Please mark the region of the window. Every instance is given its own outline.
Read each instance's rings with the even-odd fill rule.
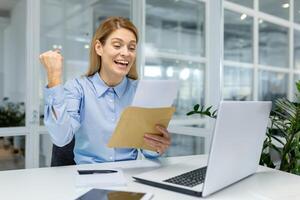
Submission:
[[[25,136],[6,136],[4,137],[0,137],[0,170],[18,169],[22,169],[25,168]]]
[[[278,98],[283,97],[287,97],[288,85],[288,76],[286,73],[274,72],[267,71],[263,70],[261,70],[259,74],[260,87],[259,90],[259,100],[266,100],[273,101]]]
[[[294,20],[296,23],[300,23],[300,1],[296,0],[294,0]]]
[[[289,20],[289,13],[290,1],[288,0],[275,0],[277,1],[271,0],[259,0],[259,10],[268,14],[270,14],[284,19]]]
[[[253,0],[228,0],[228,1],[238,4],[248,7],[253,8]]]
[[[296,30],[294,32],[294,68],[298,70],[300,69],[300,31]]]
[[[223,98],[226,100],[252,100],[252,96],[253,90],[252,91],[253,79],[253,69],[249,68],[243,68],[237,67],[225,66],[224,69],[224,79]]]
[[[289,61],[289,47],[288,43],[289,39],[288,28],[284,27],[271,23],[263,21],[260,21],[259,26],[259,64],[266,65],[271,65],[269,66],[288,68],[289,64],[288,59]]]
[[[172,145],[163,155],[163,157],[180,156],[195,155],[199,154],[203,154],[204,150],[204,146],[205,146],[204,142],[205,142],[203,138],[202,137],[185,135],[173,134],[172,135]]]
[[[9,1],[0,4],[0,170],[17,169],[21,169],[25,168],[25,139],[26,105],[28,105],[26,101],[26,94],[27,84],[26,75],[27,71],[26,64],[26,33],[26,7],[26,0],[16,0],[14,1]]]
[[[224,8],[224,59],[223,82],[223,98],[226,100],[251,100],[253,96],[253,61],[254,63],[253,54],[253,17],[246,15],[248,14],[242,13],[234,12]]]
[[[155,58],[147,61],[144,70],[144,77],[148,79],[171,79],[180,80],[180,89],[178,93],[177,98],[175,101],[176,110],[175,115],[180,116],[184,116],[192,107],[194,105],[200,102],[204,102],[204,85],[205,69],[203,64],[195,62],[190,61],[166,59],[162,58]]]
[[[195,0],[181,1],[167,0],[163,1],[157,0],[146,0],[146,29],[145,34],[146,38],[145,45],[145,49],[146,63],[143,74],[144,78],[151,79],[176,79],[181,81],[179,94],[175,104],[177,117],[183,116],[191,109],[194,104],[204,102],[205,74],[205,63],[202,61],[206,54],[205,51],[205,3]]]
[[[298,102],[300,101],[300,97],[295,95],[297,92],[298,94],[298,91],[296,87],[296,84],[294,84],[300,80],[300,74],[299,73],[294,75],[293,87],[293,91],[292,100]]]
[[[259,0],[257,6],[246,5],[245,1],[237,0],[229,0],[227,1],[236,3],[235,5],[224,3],[224,57],[223,80],[223,95],[224,99],[239,100],[269,100],[273,101],[277,98],[282,97],[290,98],[294,95],[289,93],[290,88],[295,88],[289,78],[297,78],[299,73],[300,64],[298,59],[299,55],[300,37],[299,30],[293,30],[294,27],[289,18],[289,9],[297,10],[299,6],[298,2],[294,1],[294,7],[290,8],[291,5],[289,0],[281,0],[277,1],[269,0]],[[290,46],[290,36],[294,35],[294,44]],[[298,15],[295,10],[295,22]],[[252,5],[253,1],[246,1]],[[295,34],[290,34],[292,30]],[[291,72],[295,76],[290,76]],[[294,51],[290,51],[292,47]],[[249,7],[247,9],[243,6]]]
[[[225,9],[224,14],[224,60],[227,60],[240,62],[253,63],[253,18],[246,15],[247,14],[233,12]]]
[[[51,163],[52,153],[52,148],[53,144],[52,142],[49,134],[40,134],[39,137],[39,167],[50,167]]]
[[[24,34],[26,31],[26,1],[19,0],[12,3],[2,12],[2,8],[0,7],[1,12],[0,19],[0,127],[8,127],[25,126],[25,112],[26,78],[26,69],[25,65],[26,61],[25,56],[26,58],[26,35]]]

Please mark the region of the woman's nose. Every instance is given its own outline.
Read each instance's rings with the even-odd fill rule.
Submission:
[[[127,47],[124,46],[121,50],[121,55],[128,56],[129,55],[129,51]]]

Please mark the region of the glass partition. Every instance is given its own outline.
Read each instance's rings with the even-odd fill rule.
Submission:
[[[300,95],[296,96],[296,94],[299,94],[297,88],[296,89],[296,85],[295,83],[300,80],[300,74],[295,74],[294,76],[293,87],[293,91],[292,100],[298,102],[300,102]]]
[[[300,31],[296,30],[294,32],[294,45],[293,43],[294,51],[294,68],[298,70],[300,69]]]
[[[299,23],[300,23],[300,1],[298,0],[294,0],[294,22]]]
[[[236,67],[225,66],[224,69],[223,96],[224,100],[252,100],[253,88],[253,69],[244,68]]]
[[[259,64],[266,65],[274,66],[275,67],[288,68],[289,62],[288,63],[289,57],[289,33],[288,28],[284,27],[271,23],[260,20],[259,27]]]
[[[241,4],[240,5],[248,7],[253,8],[253,0],[227,0],[229,1],[237,4]]]
[[[39,167],[50,167],[51,161],[52,151],[52,147],[53,145],[49,134],[40,134],[39,141],[40,145],[39,150]]]
[[[290,0],[275,0],[277,1],[271,0],[259,0],[259,10],[266,13],[282,18],[288,20],[289,18],[289,12],[290,4]]]
[[[205,153],[205,148],[204,150],[205,145],[204,143],[205,141],[203,137],[186,135],[172,134],[172,143],[168,150],[163,154],[163,157],[182,156],[192,155],[203,154]]]
[[[269,101],[273,101],[281,97],[287,97],[288,91],[288,74],[279,72],[274,72],[262,70],[259,73],[259,86],[260,84],[259,91],[259,100]]]
[[[246,15],[247,14],[233,12],[225,9],[224,14],[224,60],[228,60],[242,62],[253,63],[253,18]]]
[[[26,0],[17,0],[7,4],[6,7],[1,8],[5,5],[0,4],[0,123],[0,127],[8,127],[25,126],[25,106],[26,84],[26,69],[25,65],[26,61],[26,33],[26,9]]]
[[[146,62],[146,66],[144,68],[144,79],[169,79],[180,80],[180,87],[175,103],[176,108],[175,117],[183,116],[192,109],[193,105],[199,103],[204,104],[204,85],[205,69],[203,64],[189,61],[175,60],[159,58],[155,58]]]
[[[176,109],[175,117],[185,117],[185,114],[191,110],[194,104],[204,104],[205,74],[206,64],[200,60],[206,56],[205,49],[205,3],[200,1],[194,0],[181,1],[167,0],[162,1],[158,0],[146,0],[146,15],[145,48],[146,64],[143,71],[144,78],[149,79],[170,79],[181,80],[180,89],[175,103]]]
[[[167,0],[162,1],[160,0],[146,0],[146,42],[145,46],[146,50],[146,55],[162,52],[172,53],[184,55],[188,55],[205,56],[205,4],[196,0],[181,1]]]
[[[0,137],[0,170],[25,169],[25,136],[6,136],[4,137]]]

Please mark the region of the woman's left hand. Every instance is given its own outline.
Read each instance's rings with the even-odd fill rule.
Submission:
[[[160,156],[162,154],[168,149],[171,144],[171,138],[169,133],[167,129],[161,125],[156,125],[156,129],[161,133],[162,133],[162,136],[149,133],[146,133],[144,136],[144,140],[146,143],[148,145],[154,148],[158,154],[159,152]]]

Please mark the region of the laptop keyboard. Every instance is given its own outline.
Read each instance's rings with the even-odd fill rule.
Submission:
[[[193,187],[204,182],[207,167],[202,167],[204,168],[199,168],[195,170],[179,175],[168,179],[166,180],[163,181],[175,184],[189,187]]]

